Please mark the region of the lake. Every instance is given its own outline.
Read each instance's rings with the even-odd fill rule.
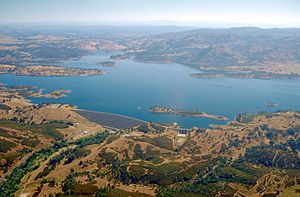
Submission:
[[[73,90],[67,97],[56,99],[32,98],[31,100],[36,103],[51,102],[59,102],[68,103],[77,106],[82,109],[120,114],[148,121],[170,123],[176,122],[183,127],[187,128],[195,126],[200,127],[207,127],[211,124],[226,124],[226,121],[221,121],[205,118],[191,117],[163,114],[154,114],[148,110],[151,107],[157,105],[194,111],[199,110],[209,114],[226,116],[231,120],[239,113],[256,113],[262,111],[274,111],[286,109],[295,110],[300,110],[300,79],[282,80],[241,79],[227,78],[222,78],[204,79],[190,77],[191,73],[199,72],[200,71],[191,66],[176,64],[151,64],[136,62],[129,60],[113,60],[118,64],[114,67],[103,67],[96,65],[96,62],[109,60],[110,53],[99,52],[93,55],[83,57],[79,60],[70,60],[65,62],[65,66],[72,67],[95,68],[99,68],[108,73],[101,76],[77,77],[36,77],[5,75],[0,75],[0,81],[8,86],[13,85],[34,85],[47,91],[51,91],[59,89]],[[271,101],[279,105],[272,108],[266,106],[267,101]]]

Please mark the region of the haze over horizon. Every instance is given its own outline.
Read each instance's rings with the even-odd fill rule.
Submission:
[[[193,0],[179,1],[181,0],[166,0],[162,1],[156,0],[149,1],[145,0],[141,1],[137,0],[87,0],[83,1],[79,0],[65,0],[61,1],[57,0],[48,1],[42,0],[26,0],[22,1],[14,0],[0,0],[0,24],[23,23],[43,23],[96,24],[151,25],[170,25],[218,27],[222,26],[246,26],[269,27],[300,27],[300,2],[296,0],[267,0],[263,1],[255,0],[251,1],[225,0],[224,1],[216,0],[207,1],[201,0],[197,1]]]

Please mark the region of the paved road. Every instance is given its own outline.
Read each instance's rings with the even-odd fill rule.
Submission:
[[[97,112],[82,110],[74,110],[75,112],[91,121],[99,124],[104,126],[119,129],[125,129],[130,128],[137,125],[144,125],[148,122],[141,120],[125,116],[114,114],[103,112]]]

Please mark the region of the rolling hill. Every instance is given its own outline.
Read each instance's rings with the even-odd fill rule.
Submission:
[[[156,35],[148,36],[131,40],[125,43],[128,53],[132,55],[136,61],[151,62],[160,62],[165,63],[172,62],[195,65],[201,67],[210,67],[219,68],[231,66],[263,66],[286,65],[293,65],[300,64],[300,29],[262,29],[254,27],[243,27],[239,28],[219,29],[202,29]]]

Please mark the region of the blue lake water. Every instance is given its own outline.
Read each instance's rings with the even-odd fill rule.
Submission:
[[[47,92],[59,89],[67,89],[73,91],[67,97],[56,99],[33,98],[32,101],[37,103],[50,102],[62,102],[71,104],[77,106],[82,109],[120,114],[148,121],[159,122],[177,122],[183,127],[206,127],[210,124],[221,123],[225,125],[226,121],[219,121],[211,119],[162,114],[158,115],[148,111],[151,106],[158,105],[177,108],[187,110],[197,110],[206,112],[210,114],[227,116],[231,121],[237,113],[256,113],[262,111],[274,111],[283,109],[300,110],[300,80],[271,80],[249,79],[218,78],[214,79],[203,79],[190,77],[189,75],[199,71],[192,67],[178,64],[150,64],[135,62],[128,60],[117,60],[117,66],[104,68],[96,65],[96,62],[108,60],[111,54],[103,53],[98,53],[94,55],[86,56],[79,60],[72,60],[65,62],[65,66],[73,67],[94,68],[100,68],[108,73],[101,76],[79,77],[33,77],[6,75],[0,75],[0,81],[8,86],[13,85],[34,85],[40,88],[45,88]],[[271,108],[265,107],[268,100],[277,103],[278,107]]]

